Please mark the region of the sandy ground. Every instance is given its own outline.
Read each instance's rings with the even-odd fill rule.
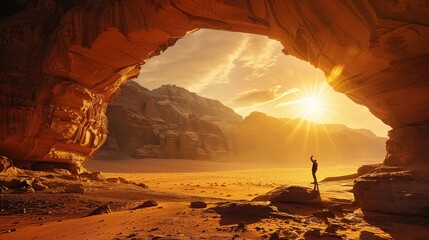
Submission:
[[[136,183],[143,182],[150,188],[142,188],[135,184],[93,179],[88,179],[61,174],[52,174],[54,178],[44,178],[49,173],[37,172],[27,172],[20,175],[39,179],[50,184],[49,189],[31,194],[20,194],[12,193],[0,194],[0,239],[271,239],[276,239],[277,234],[285,239],[427,239],[429,224],[428,219],[414,218],[361,212],[359,208],[351,204],[353,197],[350,192],[353,180],[323,183],[319,186],[322,198],[326,202],[344,203],[342,211],[335,211],[335,218],[323,220],[315,217],[311,214],[326,207],[301,204],[286,204],[277,206],[281,211],[292,215],[294,219],[288,219],[273,217],[250,217],[245,214],[222,215],[208,209],[226,201],[237,201],[242,203],[285,183],[304,184],[309,185],[307,177],[298,177],[293,174],[307,176],[299,169],[286,171],[282,169],[256,169],[240,170],[229,169],[229,171],[149,173],[103,173],[108,178],[123,177]],[[336,237],[314,238],[310,233],[316,229],[323,234],[328,226],[336,226]],[[82,184],[86,190],[85,194],[71,193],[64,193],[64,186],[76,183]],[[113,212],[108,214],[88,216],[95,208],[108,203]],[[159,206],[133,210],[137,206],[147,200],[155,200]],[[189,207],[191,201],[203,201],[208,204],[208,208],[196,209]],[[325,173],[321,170],[320,178],[335,173],[335,169]],[[218,166],[217,171],[226,166]],[[195,163],[183,162],[184,165]]]

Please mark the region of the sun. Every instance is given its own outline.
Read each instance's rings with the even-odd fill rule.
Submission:
[[[305,113],[309,115],[320,114],[320,113],[322,110],[322,100],[317,96],[306,96],[302,101],[302,106]]]
[[[309,95],[303,97],[300,102],[303,118],[313,121],[319,122],[319,121],[323,120],[325,112],[325,106],[323,98],[320,97],[322,96],[314,95]]]

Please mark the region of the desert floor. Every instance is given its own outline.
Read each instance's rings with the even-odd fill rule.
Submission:
[[[353,203],[352,180],[321,183],[319,189],[323,204],[319,205],[305,204],[276,204],[279,213],[272,215],[259,214],[258,204],[266,205],[269,203],[254,203],[244,211],[231,214],[216,212],[216,207],[226,202],[248,205],[250,199],[283,185],[303,185],[310,188],[311,175],[303,169],[263,168],[241,170],[239,163],[204,162],[173,160],[155,166],[151,159],[137,164],[130,160],[130,164],[137,166],[133,170],[140,173],[133,173],[123,164],[118,166],[101,164],[97,170],[97,161],[87,168],[94,170],[112,171],[117,173],[104,173],[95,177],[69,175],[64,173],[55,173],[24,171],[18,171],[13,178],[38,178],[50,188],[33,193],[25,193],[7,192],[0,195],[0,239],[426,239],[429,232],[429,220],[427,219],[363,212]],[[349,174],[355,172],[356,166],[336,167],[320,171],[319,178]],[[112,213],[88,216],[95,208],[107,204],[111,207]],[[73,184],[79,184],[84,187],[85,193],[65,193],[65,187]],[[319,217],[314,213],[327,208],[335,214],[334,218]],[[154,200],[159,205],[140,209],[134,208],[148,200]],[[189,208],[192,201],[202,201],[208,204],[207,208]],[[137,185],[143,182],[148,188]],[[12,176],[0,175],[4,179]]]

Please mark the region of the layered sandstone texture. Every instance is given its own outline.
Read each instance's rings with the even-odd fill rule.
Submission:
[[[185,89],[172,85],[164,85],[159,88],[149,91],[135,82],[131,81],[121,86],[121,94],[107,107],[107,115],[109,123],[108,129],[109,133],[106,143],[102,147],[100,155],[104,155],[110,151],[129,153],[138,158],[172,158],[203,159],[224,158],[236,148],[232,139],[235,134],[237,123],[242,122],[242,117],[229,108],[223,105],[219,101],[201,97]]]

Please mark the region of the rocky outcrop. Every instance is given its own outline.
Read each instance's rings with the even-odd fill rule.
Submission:
[[[305,60],[324,71],[331,86],[356,102],[365,105],[376,116],[393,128],[387,147],[388,154],[385,165],[406,164],[429,165],[428,131],[429,127],[429,85],[428,76],[429,46],[428,7],[420,1],[310,1],[259,1],[253,0],[231,1],[207,0],[185,1],[106,1],[102,0],[84,1],[39,0],[27,1],[1,1],[0,28],[0,131],[0,154],[15,160],[34,162],[39,161],[69,164],[78,166],[91,157],[106,139],[107,129],[105,110],[107,105],[117,93],[120,85],[139,74],[139,69],[146,59],[159,54],[189,32],[199,28],[205,28],[261,34],[280,41],[285,48],[283,52]]]
[[[151,91],[146,89],[135,82],[131,81],[121,87],[121,94],[108,106],[107,115],[109,122],[109,135],[100,153],[112,150],[131,154],[137,158],[172,158],[203,159],[224,158],[228,156],[229,150],[234,148],[235,141],[229,139],[234,135],[233,130],[242,118],[231,109],[223,105],[219,101],[201,97],[180,87],[169,85],[165,85]]]
[[[309,188],[297,186],[281,186],[263,195],[256,197],[251,201],[269,201],[273,203],[285,203],[312,204],[322,203],[319,191],[314,190]]]
[[[429,216],[429,204],[428,200],[429,196],[428,187],[429,181],[427,177],[429,173],[429,169],[426,165],[425,167],[407,166],[395,167],[383,166],[367,174],[362,176],[356,180],[353,190],[355,200],[364,211],[373,211],[406,215],[417,215],[427,217]]]

